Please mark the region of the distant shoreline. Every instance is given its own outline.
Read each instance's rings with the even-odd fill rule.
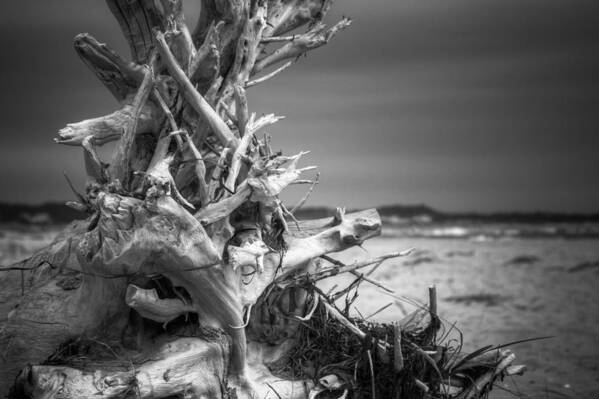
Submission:
[[[599,222],[599,213],[591,213],[587,214],[575,213],[545,212],[494,212],[490,213],[474,212],[445,212],[437,210],[425,205],[384,205],[376,207],[384,220],[392,224],[416,224],[439,223],[517,223],[538,224],[553,223],[589,223]],[[48,202],[35,205],[0,202],[0,224],[13,223],[39,225],[64,224],[76,219],[85,219],[87,215],[71,208],[60,202]],[[326,217],[334,215],[334,208],[321,207],[306,207],[297,212],[296,216],[301,219],[310,219]]]

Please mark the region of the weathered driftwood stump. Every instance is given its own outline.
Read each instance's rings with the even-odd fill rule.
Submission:
[[[340,272],[351,272],[400,253],[346,267],[323,255],[355,246],[380,233],[381,222],[375,209],[346,215],[342,209],[327,220],[297,221],[293,213],[307,197],[289,211],[278,198],[283,188],[294,183],[317,183],[300,176],[313,167],[298,167],[303,153],[288,157],[271,150],[269,136],[260,131],[280,119],[271,113],[259,117],[248,111],[246,89],[269,79],[310,50],[323,45],[351,22],[347,18],[328,28],[322,22],[332,0],[201,0],[202,10],[194,32],[185,25],[181,0],[106,0],[130,45],[132,60],[128,61],[86,33],[75,37],[76,52],[116,98],[121,107],[111,114],[68,125],[59,131],[57,143],[81,147],[89,180],[85,192],[70,204],[90,216],[67,227],[52,244],[10,270],[1,280],[3,321],[0,336],[0,394],[18,398],[164,398],[306,398],[338,390],[346,396],[351,388],[339,382],[339,373],[305,378],[308,372],[285,379],[270,372],[301,344],[297,335],[307,338],[306,324],[315,313],[320,322],[329,318],[363,343],[371,342],[367,335],[333,305],[338,295],[326,296],[312,282]],[[394,349],[392,328],[390,341],[374,340],[375,362],[390,364],[391,373],[401,372],[401,334],[416,340],[407,324],[404,333],[397,333]],[[118,142],[109,164],[100,160],[95,148],[111,141]],[[498,369],[477,391],[483,392],[504,369]],[[412,376],[397,392],[416,389]],[[439,378],[432,383],[437,391],[443,382]],[[321,266],[321,256],[330,263]],[[373,370],[370,348],[367,352]]]
[[[86,33],[74,38],[77,53],[122,105],[120,109],[108,115],[70,124],[58,132],[57,143],[82,147],[90,180],[85,193],[72,205],[90,213],[90,217],[67,228],[51,246],[22,263],[24,283],[7,287],[5,310],[12,308],[1,332],[2,358],[0,377],[3,395],[17,379],[12,394],[36,397],[120,397],[133,393],[144,398],[183,395],[191,397],[223,397],[234,386],[239,397],[264,397],[273,385],[285,397],[305,397],[310,383],[276,381],[263,365],[269,356],[276,361],[276,352],[250,341],[246,333],[247,319],[255,320],[254,330],[260,330],[260,318],[252,307],[267,289],[313,267],[311,260],[324,254],[344,249],[380,233],[380,221],[375,211],[344,216],[340,211],[338,218],[304,226],[313,235],[296,238],[288,225],[294,218],[277,197],[282,190],[311,168],[298,168],[301,154],[289,157],[271,151],[268,135],[259,136],[260,131],[280,118],[270,114],[258,117],[248,111],[246,88],[267,80],[308,51],[327,43],[336,32],[350,24],[347,19],[328,29],[322,22],[331,1],[202,0],[202,13],[193,33],[185,24],[181,0],[106,0],[130,45],[132,60],[128,61]],[[121,356],[102,362],[92,356],[78,368],[51,364],[77,341],[84,339],[120,348]],[[101,161],[94,148],[112,141],[118,141],[111,163]],[[307,296],[294,292],[293,311],[302,316]],[[289,320],[267,325],[283,334],[289,327]],[[284,36],[304,25],[308,25],[306,33]],[[288,63],[257,78],[260,73],[282,62]],[[301,222],[294,229],[303,231]]]

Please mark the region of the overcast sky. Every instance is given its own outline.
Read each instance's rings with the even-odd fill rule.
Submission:
[[[345,14],[355,19],[353,25],[329,43],[266,84],[249,90],[250,111],[273,112],[288,117],[270,129],[275,146],[289,154],[304,149],[313,150],[304,163],[320,166],[321,182],[311,200],[312,205],[341,205],[359,207],[396,203],[425,203],[443,210],[514,210],[599,211],[599,3],[595,0],[338,0],[328,19],[333,22]],[[65,171],[82,188],[84,180],[81,149],[53,144],[52,139],[64,124],[111,112],[118,104],[74,53],[71,40],[78,32],[88,32],[128,56],[127,47],[103,0],[20,1],[4,3],[0,23],[0,188],[0,201],[35,203],[72,198],[61,172]],[[189,19],[196,19],[198,7],[188,0]],[[295,190],[287,197],[291,203],[302,194]]]

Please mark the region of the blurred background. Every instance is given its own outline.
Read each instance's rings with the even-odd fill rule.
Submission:
[[[530,370],[524,377],[506,382],[496,397],[593,397],[599,394],[599,293],[599,39],[599,3],[594,0],[372,0],[338,0],[326,20],[333,23],[344,15],[354,18],[352,26],[275,78],[248,91],[250,111],[288,116],[270,129],[274,146],[288,154],[311,149],[304,163],[318,165],[322,179],[311,198],[303,217],[327,216],[336,205],[352,208],[378,207],[385,221],[384,235],[360,248],[339,255],[344,260],[375,256],[393,250],[414,247],[418,249],[405,261],[381,266],[373,276],[393,287],[399,294],[424,299],[427,285],[438,284],[440,312],[450,324],[456,321],[471,348],[552,334],[552,339],[518,345],[513,349]],[[81,190],[85,179],[80,149],[57,145],[51,140],[65,124],[112,112],[118,104],[78,58],[71,45],[75,34],[87,31],[125,56],[129,55],[117,24],[102,0],[62,0],[58,2],[22,1],[3,4],[0,20],[0,248],[0,265],[7,265],[25,257],[48,242],[75,214],[58,204],[73,198],[63,176],[64,171]],[[366,285],[356,306],[365,315],[387,304],[388,298]],[[395,303],[376,316],[380,320],[394,320],[410,309],[408,303]],[[196,1],[186,0],[187,17],[192,26],[200,11]],[[293,203],[300,198],[305,187],[290,189],[284,200]]]
[[[324,48],[318,49],[276,78],[249,91],[251,112],[264,113],[274,112],[288,117],[270,130],[275,145],[289,153],[307,149],[313,152],[305,161],[320,166],[322,184],[312,198],[312,205],[337,204],[353,207],[400,203],[423,203],[448,211],[546,210],[576,212],[599,212],[599,114],[596,110],[599,103],[599,4],[593,0],[458,0],[448,1],[394,0],[338,0],[327,20],[335,23],[343,14],[354,18],[354,24]],[[57,131],[68,123],[112,112],[118,104],[75,54],[71,41],[78,32],[89,32],[127,57],[128,51],[117,24],[102,0],[63,0],[59,3],[26,0],[4,3],[0,21],[0,46],[3,56],[0,65],[1,142],[0,149],[0,201],[36,203],[70,198],[62,170],[81,186],[84,182],[80,151],[51,142]],[[196,1],[187,0],[188,20],[194,22],[200,10]]]

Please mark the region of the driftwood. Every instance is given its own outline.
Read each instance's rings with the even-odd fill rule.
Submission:
[[[326,44],[351,21],[347,18],[328,28],[322,20],[332,4],[331,0],[201,0],[202,12],[193,32],[186,27],[181,0],[106,0],[129,45],[132,59],[127,60],[88,34],[77,35],[74,49],[121,105],[111,114],[69,124],[58,132],[57,143],[82,147],[90,180],[83,195],[70,205],[89,213],[89,217],[66,228],[51,245],[21,263],[3,277],[2,310],[7,316],[0,331],[0,394],[16,398],[164,398],[307,398],[342,388],[346,395],[352,389],[335,374],[294,378],[273,374],[271,365],[283,362],[295,347],[299,323],[308,323],[328,311],[331,323],[345,327],[357,340],[367,341],[370,335],[334,306],[333,298],[318,292],[313,281],[347,271],[365,279],[358,269],[408,252],[401,252],[360,264],[321,267],[314,259],[357,245],[381,232],[381,222],[376,209],[347,214],[340,208],[334,217],[313,221],[297,221],[292,213],[306,201],[308,194],[290,213],[279,198],[280,192],[314,167],[298,167],[303,155],[285,156],[272,152],[269,136],[259,137],[259,130],[281,119],[271,113],[258,117],[247,108],[252,86],[263,83],[309,51]],[[466,398],[485,388],[512,363],[502,358],[502,368],[480,377],[475,388],[461,389]],[[395,352],[395,369],[400,372],[407,360],[400,359],[391,334],[391,344],[379,340],[374,348],[388,358]],[[107,162],[100,159],[95,148],[116,140],[113,158]],[[283,306],[292,317],[272,317],[274,306]],[[368,348],[371,373],[378,363]],[[399,334],[410,326],[396,328],[396,342],[403,345]],[[305,26],[305,33],[289,35]]]

